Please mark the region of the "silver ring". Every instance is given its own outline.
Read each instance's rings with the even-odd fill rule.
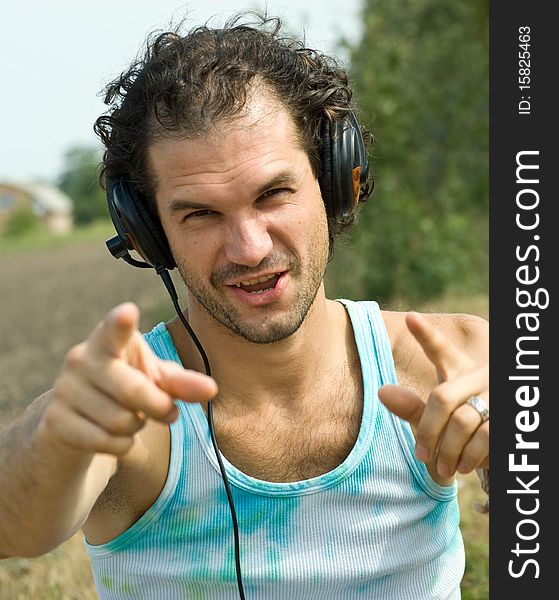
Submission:
[[[482,423],[485,423],[489,418],[489,408],[484,400],[477,396],[472,396],[467,400],[467,404],[468,404],[478,412],[482,420]]]

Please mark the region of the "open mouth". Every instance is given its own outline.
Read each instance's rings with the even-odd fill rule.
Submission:
[[[281,272],[254,279],[251,279],[235,284],[236,287],[248,293],[255,294],[261,294],[274,289],[282,273]]]

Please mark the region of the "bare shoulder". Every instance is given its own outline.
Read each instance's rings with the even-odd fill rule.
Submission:
[[[436,382],[436,374],[433,366],[424,353],[421,347],[407,328],[406,321],[407,312],[393,311],[381,311],[390,340],[397,376],[401,384],[417,388],[427,388]],[[489,325],[487,320],[476,315],[457,313],[421,313],[421,315],[446,336],[449,342],[454,345],[467,355],[477,364],[482,364],[488,361],[489,355]]]

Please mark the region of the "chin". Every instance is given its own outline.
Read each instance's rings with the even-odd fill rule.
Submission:
[[[247,341],[257,344],[267,344],[279,342],[288,338],[297,332],[304,321],[304,317],[296,322],[287,324],[283,323],[270,324],[269,326],[253,325],[246,323],[236,323],[232,324],[222,323],[232,331]]]

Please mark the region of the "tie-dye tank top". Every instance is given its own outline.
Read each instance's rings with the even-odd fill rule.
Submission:
[[[377,390],[383,384],[397,382],[388,335],[377,303],[342,300],[350,316],[362,368],[364,397],[361,423],[357,441],[346,459],[332,471],[307,480],[277,484],[249,477],[224,459],[238,518],[243,584],[247,600],[280,599],[459,600],[460,584],[464,569],[464,549],[460,532],[456,484],[445,488],[432,480],[424,464],[415,459],[413,435],[407,423],[392,415],[378,399]],[[196,599],[226,600],[239,598],[235,568],[234,540],[229,505],[210,438],[206,417],[200,405],[179,402],[180,417],[171,426],[171,449],[167,480],[157,500],[134,525],[109,543],[93,546],[86,543],[100,600],[173,600]],[[144,337],[155,353],[163,359],[181,361],[163,322]]]

